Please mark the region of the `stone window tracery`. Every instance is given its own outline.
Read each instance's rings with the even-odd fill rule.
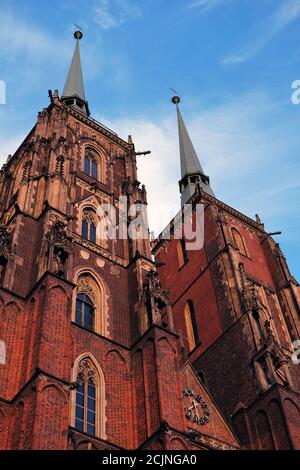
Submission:
[[[97,153],[92,149],[91,148],[87,148],[85,153],[84,162],[84,173],[91,177],[95,179],[99,179],[99,168],[100,166],[98,162],[99,162],[99,157]]]
[[[78,365],[76,381],[75,418],[75,427],[78,431],[87,433],[92,436],[96,436],[97,415],[98,411],[97,402],[99,391],[99,376],[97,370],[92,361],[88,358],[84,358]]]

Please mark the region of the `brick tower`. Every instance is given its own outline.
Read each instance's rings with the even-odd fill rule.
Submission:
[[[146,224],[146,190],[137,180],[135,147],[130,137],[125,141],[112,131],[90,117],[89,105],[85,97],[80,58],[81,32],[77,31],[75,50],[63,94],[49,92],[50,105],[38,114],[37,122],[15,154],[9,157],[1,171],[0,190],[0,342],[1,348],[0,371],[0,449],[237,449],[240,444],[203,384],[182,352],[182,342],[173,324],[169,294],[162,289],[151,254],[148,236],[124,237],[120,232],[125,228],[134,226],[137,235]],[[116,231],[116,237],[107,236],[112,228]],[[132,210],[123,212],[124,201]]]
[[[187,239],[178,239],[177,232],[182,220],[177,217],[171,222],[171,239],[167,240],[161,235],[152,245],[163,287],[169,290],[175,330],[181,335],[184,352],[226,417],[230,421],[242,444],[249,449],[300,449],[300,368],[292,343],[300,339],[300,291],[298,283],[290,273],[284,256],[279,246],[266,231],[258,216],[253,220],[230,207],[216,198],[211,188],[209,178],[202,169],[181,115],[178,96],[172,99],[177,108],[182,178],[179,183],[182,205],[188,202],[192,206],[194,221],[196,207],[201,203],[204,225],[203,246],[195,250],[187,250]]]

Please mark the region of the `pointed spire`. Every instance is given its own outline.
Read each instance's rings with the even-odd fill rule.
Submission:
[[[178,96],[174,96],[171,101],[176,105],[178,125],[180,155],[181,167],[181,179],[179,182],[181,197],[181,204],[183,207],[194,193],[198,184],[207,193],[214,196],[214,194],[210,185],[209,177],[204,172],[200,163],[196,152],[186,127],[179,108],[180,99]]]
[[[88,115],[90,114],[88,104],[85,98],[84,86],[83,79],[81,63],[80,52],[80,48],[79,41],[82,39],[83,35],[81,31],[77,31],[73,34],[76,40],[76,43],[71,64],[63,92],[62,99],[66,104],[75,108]]]

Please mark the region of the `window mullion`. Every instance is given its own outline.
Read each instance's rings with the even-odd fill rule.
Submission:
[[[87,422],[88,404],[88,382],[89,381],[85,380],[84,385],[84,431],[87,432]]]

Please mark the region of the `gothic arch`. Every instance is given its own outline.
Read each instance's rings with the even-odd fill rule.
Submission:
[[[94,356],[90,352],[85,352],[78,356],[74,363],[71,373],[71,383],[75,383],[77,380],[79,369],[81,364],[83,364],[85,360],[93,367],[96,373],[96,433],[96,437],[103,439],[106,439],[106,417],[105,410],[106,406],[105,389],[105,380],[104,376],[103,371]],[[70,423],[72,427],[75,427],[75,418],[76,396],[76,390],[71,391],[70,408]]]
[[[124,357],[118,350],[114,349],[110,349],[105,355],[105,359],[109,358],[109,356],[116,355],[125,366],[127,365],[126,359]]]
[[[175,348],[167,337],[162,337],[158,339],[158,345],[161,346],[161,344],[165,343],[166,344],[167,344],[169,348],[170,348],[174,355],[176,354],[176,350]]]
[[[292,440],[293,440],[294,448],[299,448],[300,446],[300,409],[298,405],[291,399],[287,397],[284,401],[283,405],[285,410],[285,414],[287,417],[287,419],[292,421],[294,426],[290,426],[290,432]]]
[[[275,444],[276,449],[281,450],[290,450],[291,448],[290,441],[285,421],[283,415],[282,411],[281,404],[277,399],[273,398],[269,403],[267,408],[269,420],[270,420],[273,437]]]
[[[257,412],[255,421],[256,425],[256,431],[260,448],[262,450],[274,450],[275,446],[273,437],[269,420],[268,416],[266,412],[262,410],[261,410]]]
[[[74,282],[77,287],[73,293],[73,298],[72,321],[75,321],[76,298],[78,293],[83,292],[90,296],[93,302],[95,310],[94,331],[104,336],[108,336],[108,314],[109,310],[108,303],[108,297],[107,288],[104,282],[92,269],[87,268],[76,271],[74,278]]]
[[[88,151],[91,151],[97,163],[97,180],[106,185],[107,179],[107,173],[106,168],[109,161],[109,157],[106,150],[102,147],[95,141],[88,138],[83,138],[79,139],[80,153],[80,167],[82,172],[85,173],[84,169],[85,157]],[[84,141],[81,144],[80,141]]]
[[[60,291],[66,296],[68,295],[67,291],[60,285],[58,284],[56,284],[50,287],[48,292],[50,293],[53,289],[56,289]]]
[[[19,189],[21,185],[23,176],[24,176],[24,170],[27,162],[32,160],[28,159],[28,154],[24,153],[20,156],[18,164],[16,166],[14,174],[16,175],[15,180],[13,186],[13,194],[15,194]]]
[[[103,247],[103,248],[107,248],[108,242],[106,235],[108,229],[107,224],[107,217],[105,213],[101,204],[101,201],[94,197],[90,197],[85,199],[78,204],[77,232],[84,238],[91,242],[90,237],[84,237],[82,231],[83,233],[83,222],[87,214],[91,220],[93,219],[93,222],[96,228],[95,239],[94,243]],[[106,204],[107,204],[107,201],[102,201]]]
[[[236,227],[231,227],[231,233],[236,246],[240,254],[245,255],[243,256],[248,256],[248,255],[245,243],[244,238]]]
[[[22,311],[19,305],[14,301],[8,301],[10,302],[6,303],[5,308],[7,309],[13,307],[14,307],[14,312],[15,314],[19,314]]]
[[[173,437],[175,438],[171,438],[169,441],[168,449],[173,450],[189,450],[189,449],[188,445],[184,442],[184,440],[178,437]]]
[[[7,416],[5,412],[0,407],[0,450],[4,450],[6,449],[7,433]]]
[[[55,389],[61,396],[65,404],[68,401],[66,395],[62,389],[58,386],[55,384],[46,384],[41,388],[41,392],[45,392],[48,389]]]

